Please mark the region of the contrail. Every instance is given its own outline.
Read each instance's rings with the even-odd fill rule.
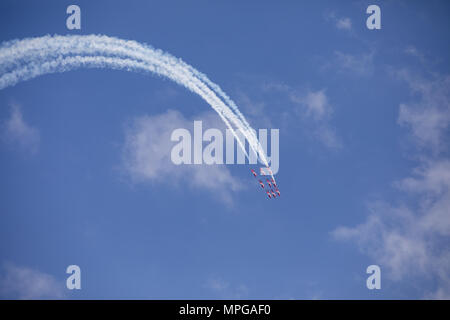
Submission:
[[[156,74],[170,79],[198,95],[216,111],[233,134],[244,153],[248,157],[245,147],[245,140],[242,142],[234,130],[241,130],[252,151],[259,155],[261,161],[265,166],[269,167],[266,155],[253,130],[235,104],[218,85],[212,82],[208,77],[180,59],[162,51],[134,41],[120,39],[102,35],[93,35],[79,36],[75,35],[63,36],[48,36],[9,41],[0,45],[0,90],[16,84],[45,74],[69,71],[79,68],[108,68],[139,72],[147,72]]]

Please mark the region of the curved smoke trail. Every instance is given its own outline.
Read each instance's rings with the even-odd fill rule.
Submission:
[[[74,36],[48,36],[4,42],[0,47],[0,90],[26,80],[45,74],[68,71],[82,67],[93,68],[107,68],[154,73],[168,78],[197,94],[211,106],[219,115],[233,134],[244,153],[248,157],[245,147],[245,140],[241,141],[235,130],[240,129],[253,152],[258,155],[264,165],[269,166],[266,156],[253,130],[234,102],[224,93],[220,87],[208,79],[208,77],[180,59],[162,51],[138,42],[100,35]]]

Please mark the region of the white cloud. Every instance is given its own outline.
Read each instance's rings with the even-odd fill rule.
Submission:
[[[308,90],[305,92],[292,90],[290,93],[290,100],[297,105],[297,112],[304,120],[312,125],[312,131],[314,136],[326,146],[333,149],[338,149],[342,147],[342,144],[329,122],[334,109],[328,101],[328,98],[324,89],[316,91]]]
[[[27,267],[23,267],[12,264],[6,264],[3,269],[3,271],[0,275],[0,295],[6,299],[60,299],[64,298],[64,288],[65,282],[56,280],[53,276]]]
[[[250,123],[255,124],[261,128],[280,128],[280,134],[289,134],[290,129],[294,130],[290,134],[303,134],[315,142],[320,142],[320,144],[332,150],[337,150],[343,147],[342,142],[332,125],[332,117],[334,110],[334,106],[332,105],[325,89],[316,90],[301,88],[295,88],[287,84],[274,81],[259,77],[250,77],[246,76],[244,80],[250,79],[253,83],[263,83],[260,85],[245,85],[245,81],[240,81],[240,87],[245,86],[245,91],[237,90],[237,101],[244,112]]]
[[[306,115],[312,117],[317,120],[321,120],[330,114],[331,108],[329,104],[328,105],[328,100],[324,90],[320,90],[315,92],[311,91],[307,92],[305,96],[299,99],[297,96],[293,96],[292,98],[297,101],[303,103],[306,107]]]
[[[336,239],[341,240],[355,241],[361,250],[369,255],[374,259],[375,263],[388,270],[392,278],[398,280],[407,275],[418,272],[425,272],[428,260],[427,245],[413,233],[417,231],[417,225],[413,222],[414,218],[413,214],[406,208],[398,208],[382,203],[372,204],[370,211],[370,215],[365,222],[355,227],[338,227],[331,233]]]
[[[193,120],[187,120],[180,112],[170,110],[163,114],[155,116],[144,116],[133,119],[128,125],[126,129],[125,144],[123,150],[123,157],[125,170],[135,182],[146,182],[146,181],[200,188],[211,192],[221,200],[232,204],[232,194],[242,189],[243,185],[239,180],[232,176],[228,168],[224,165],[175,165],[171,160],[171,149],[176,143],[169,140],[173,130],[179,128],[187,128],[193,136]],[[194,119],[203,121],[203,130],[209,127],[220,128],[224,127],[217,115],[209,113]]]
[[[427,171],[412,184],[410,178],[401,182],[402,186],[407,185],[413,197],[417,197],[419,201],[397,206],[387,203],[380,203],[372,204],[369,217],[365,222],[354,227],[339,227],[333,231],[333,235],[336,239],[356,242],[361,250],[373,258],[375,262],[387,270],[393,280],[401,280],[411,277],[435,278],[439,285],[432,293],[433,288],[426,288],[431,292],[424,292],[424,296],[434,297],[446,295],[450,299],[450,253],[447,245],[450,239],[450,184],[447,180],[443,188],[441,181],[437,181],[437,185],[430,184],[428,177],[431,171],[435,171],[441,164],[431,164]],[[446,165],[447,171],[443,173],[448,176],[450,171]]]
[[[444,160],[432,162],[429,161],[425,163],[420,167],[414,170],[414,176],[408,177],[400,181],[397,186],[407,191],[415,192],[417,193],[430,192],[439,194],[450,188],[450,160]]]
[[[22,149],[33,153],[37,152],[39,145],[40,139],[40,135],[37,129],[32,127],[25,122],[21,109],[16,103],[11,106],[11,113],[10,117],[7,121],[3,123],[2,128],[3,134],[3,138],[6,142],[17,145]]]
[[[370,214],[366,222],[354,227],[340,227],[331,232],[336,239],[355,241],[362,251],[372,257],[380,265],[387,268],[392,279],[402,280],[412,276],[436,280],[437,286],[428,285],[423,294],[424,298],[450,298],[450,253],[448,245],[450,238],[450,161],[448,157],[449,145],[445,142],[448,131],[448,116],[450,99],[448,83],[449,76],[435,76],[430,80],[414,77],[408,72],[402,70],[399,74],[408,84],[417,102],[400,105],[399,124],[407,126],[410,130],[413,144],[420,150],[416,155],[419,160],[419,165],[409,176],[393,184],[408,197],[399,205],[388,203],[374,203],[369,208]]]
[[[404,103],[400,105],[399,116],[398,121],[400,125],[405,126],[411,129],[413,138],[419,147],[430,150],[437,154],[448,146],[448,136],[450,121],[450,76],[432,76],[432,79],[427,79],[413,75],[410,71],[404,70],[397,72],[397,76],[401,79],[407,82],[413,94],[419,96],[418,100],[412,103]]]
[[[325,15],[325,20],[326,20],[333,23],[337,29],[342,30],[351,31],[352,29],[352,23],[350,18],[346,17],[338,17],[336,13],[334,12],[330,12],[326,14]]]
[[[351,30],[352,28],[352,23],[350,19],[346,17],[345,18],[341,18],[336,21],[336,26],[338,29],[345,30]]]

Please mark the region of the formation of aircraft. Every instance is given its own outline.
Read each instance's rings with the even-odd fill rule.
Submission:
[[[271,181],[274,187],[277,189],[277,186],[275,181],[272,177]]]
[[[264,185],[262,181],[260,180],[258,180],[261,187],[264,189]]]
[[[267,189],[263,182],[259,178],[258,181],[261,187],[266,193],[269,199],[276,198],[278,194],[280,198],[281,194],[276,183],[274,179],[268,179],[267,177],[266,181],[267,185]],[[257,172],[256,174],[255,170],[251,169],[251,172],[256,179],[257,176]],[[269,168],[267,168],[268,172],[271,172]]]

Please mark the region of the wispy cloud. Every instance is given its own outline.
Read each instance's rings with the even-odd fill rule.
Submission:
[[[315,130],[315,134],[318,140],[322,142],[323,144],[329,148],[334,149],[341,149],[343,145],[341,139],[337,136],[336,132],[333,128],[328,125],[321,125]]]
[[[409,177],[397,184],[413,198],[418,200],[398,205],[382,202],[370,204],[370,214],[366,222],[354,227],[339,227],[332,232],[336,239],[355,241],[361,250],[373,258],[376,263],[387,269],[392,280],[400,280],[410,277],[433,277],[439,284],[437,288],[427,288],[423,295],[430,298],[445,297],[450,298],[450,253],[446,244],[449,240],[450,234],[450,164],[447,160],[445,163],[431,163],[417,176]],[[438,172],[443,175],[437,179],[431,178]]]
[[[393,183],[406,199],[398,204],[383,202],[369,204],[370,215],[365,222],[354,227],[340,227],[331,232],[336,239],[351,240],[357,243],[362,251],[375,259],[382,267],[386,267],[392,279],[399,280],[411,277],[433,278],[438,286],[429,286],[423,293],[424,298],[450,298],[450,251],[447,244],[450,240],[450,161],[448,157],[449,146],[447,142],[449,121],[450,91],[449,76],[435,74],[429,79],[413,76],[410,71],[402,70],[396,74],[408,84],[415,102],[401,104],[399,108],[399,124],[408,128],[419,165],[409,176]]]
[[[325,15],[325,20],[332,22],[337,29],[342,30],[351,31],[352,29],[352,22],[350,18],[346,17],[340,17],[334,12],[330,12],[326,14]]]
[[[262,99],[252,99],[249,94],[241,90],[237,90],[235,95],[236,99],[241,107],[244,111],[251,124],[256,124],[259,126],[256,128],[271,128],[275,125],[272,119],[273,119],[272,114],[268,111],[270,107],[267,102]]]
[[[351,30],[352,28],[352,23],[350,19],[351,18],[341,18],[336,21],[336,27],[339,29],[347,30]]]
[[[206,288],[217,294],[220,299],[244,299],[248,297],[249,290],[247,286],[243,284],[233,285],[229,282],[220,277],[212,277],[208,279],[205,285]]]
[[[60,299],[64,298],[64,281],[59,281],[53,276],[28,267],[19,266],[10,263],[5,264],[0,275],[0,293],[3,298],[8,299]]]
[[[333,106],[329,103],[325,88],[317,91],[311,90],[302,91],[300,90],[292,90],[290,93],[290,100],[297,106],[296,111],[304,121],[310,123],[312,126],[312,131],[317,139],[326,146],[333,149],[338,149],[342,147],[342,143],[331,126],[330,121],[333,111]]]
[[[239,87],[234,95],[236,96],[240,106],[245,112],[252,124],[256,124],[260,128],[279,128],[281,133],[288,134],[291,129],[291,134],[299,134],[308,137],[311,141],[318,142],[331,150],[336,151],[344,146],[338,134],[332,125],[335,108],[327,92],[326,88],[317,89],[313,89],[305,87],[298,88],[282,82],[258,76],[241,75],[241,79],[239,82]]]
[[[419,59],[422,63],[423,62],[425,61],[425,57],[424,54],[419,51],[416,47],[412,46],[409,46],[405,48],[404,52],[408,55],[412,56]]]
[[[331,64],[329,63],[325,64],[324,67],[325,69],[332,68],[336,68],[340,72],[353,74],[359,76],[369,76],[373,73],[374,69],[373,59],[375,54],[372,51],[371,53],[357,54],[344,53],[340,51],[334,51],[334,57]]]
[[[328,102],[328,99],[324,89],[317,91],[312,91],[308,90],[305,94],[300,94],[293,92],[290,97],[292,101],[301,105],[304,107],[302,111],[306,116],[314,119],[315,120],[322,120],[329,117],[331,115],[332,109]]]
[[[175,165],[171,160],[171,151],[175,143],[170,140],[171,135],[173,130],[179,128],[193,128],[193,120],[187,120],[180,112],[170,110],[164,114],[153,116],[143,116],[135,118],[126,126],[125,139],[123,150],[123,162],[126,173],[136,182],[150,182],[154,181],[167,184],[180,185],[180,182],[189,187],[200,188],[211,192],[221,200],[231,204],[233,193],[243,188],[243,184],[239,180],[232,176],[228,168],[224,165]],[[209,113],[195,118],[203,121],[204,129],[208,127],[225,128],[223,124],[215,114]]]
[[[399,111],[399,124],[409,128],[412,133],[412,137],[420,148],[431,149],[435,154],[448,148],[448,131],[450,124],[450,76],[438,76],[434,75],[431,79],[426,79],[414,74],[408,70],[404,69],[395,73],[397,76],[408,84],[413,95],[418,95],[419,100],[409,103],[401,103]]]
[[[20,106],[16,104],[12,104],[10,116],[2,125],[3,133],[2,135],[5,142],[16,145],[21,149],[27,151],[31,153],[35,153],[38,151],[40,140],[40,135],[38,130],[25,122]]]

